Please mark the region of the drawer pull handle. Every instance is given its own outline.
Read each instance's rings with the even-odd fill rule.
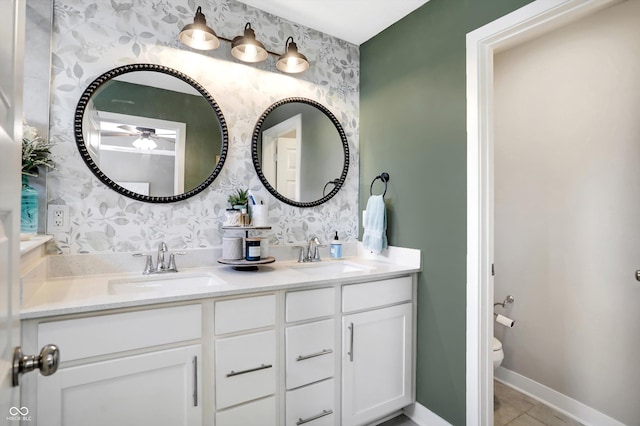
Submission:
[[[244,374],[261,370],[265,369],[272,368],[272,365],[270,363],[269,365],[261,364],[261,366],[241,371],[236,372],[232,370],[231,372],[226,375],[226,377],[231,377]]]
[[[198,407],[198,357],[194,356],[193,360],[194,372],[194,386],[193,393],[194,407]]]
[[[301,361],[313,358],[324,355],[333,353],[333,349],[325,349],[319,352],[307,355],[299,355],[296,359],[296,361]]]
[[[349,327],[348,328],[350,331],[350,345],[348,353],[349,357],[351,362],[353,362],[353,357],[354,337],[354,332],[355,332],[353,323],[350,323]]]
[[[313,416],[306,419],[299,418],[299,420],[295,424],[299,426],[305,424],[323,417],[329,415],[333,414],[333,410],[323,410],[322,413]]]

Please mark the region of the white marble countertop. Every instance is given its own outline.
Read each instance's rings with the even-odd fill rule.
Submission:
[[[225,296],[333,284],[347,284],[361,281],[377,280],[419,272],[421,268],[419,250],[398,248],[389,256],[363,255],[348,257],[341,261],[325,260],[318,263],[300,264],[294,261],[280,261],[267,265],[261,265],[258,271],[238,271],[227,265],[186,268],[179,272],[144,276],[140,273],[100,274],[44,279],[23,301],[21,316],[22,320],[86,312]],[[178,283],[170,283],[159,286],[146,285],[151,280],[200,277],[211,276],[215,282],[206,286],[182,286]],[[344,264],[347,272],[339,271]]]

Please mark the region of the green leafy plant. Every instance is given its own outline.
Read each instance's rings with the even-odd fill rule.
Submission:
[[[232,207],[238,205],[246,205],[248,201],[248,189],[244,189],[238,188],[235,192],[228,197],[228,202]]]
[[[51,158],[51,148],[54,144],[41,138],[38,134],[36,129],[31,126],[23,125],[22,153],[22,166],[21,171],[23,175],[34,176],[38,176],[40,167],[49,168],[55,171],[55,164]]]

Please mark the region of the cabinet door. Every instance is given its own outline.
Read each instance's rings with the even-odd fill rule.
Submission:
[[[342,424],[346,426],[367,424],[411,403],[413,399],[412,390],[412,305],[408,303],[400,305],[349,315],[343,317],[343,361]]]
[[[201,392],[200,367],[201,345],[172,349],[60,369],[56,374],[49,377],[37,376],[38,395],[37,414],[33,419],[42,426],[98,426],[153,425],[157,426],[202,425]]]

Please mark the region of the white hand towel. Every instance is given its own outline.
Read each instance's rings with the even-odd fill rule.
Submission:
[[[368,201],[363,226],[364,230],[363,235],[363,247],[366,249],[378,254],[383,250],[387,248],[386,223],[386,210],[383,195],[372,195]]]

